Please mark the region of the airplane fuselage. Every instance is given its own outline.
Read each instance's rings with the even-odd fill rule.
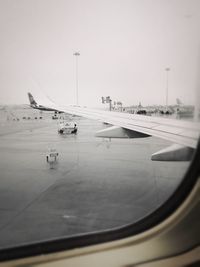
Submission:
[[[35,106],[37,105],[31,105],[29,106],[35,109],[37,109],[43,111],[52,111],[60,113],[63,113],[55,109],[44,107],[46,106],[39,105]]]

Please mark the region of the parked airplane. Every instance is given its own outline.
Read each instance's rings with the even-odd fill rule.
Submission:
[[[97,132],[96,135],[97,137],[120,138],[139,138],[153,136],[159,137],[170,141],[175,143],[175,144],[153,154],[151,158],[152,160],[165,161],[179,161],[190,160],[192,156],[197,145],[197,142],[199,138],[200,128],[200,123],[195,122],[183,121],[172,119],[145,116],[141,115],[133,114],[135,115],[130,114],[117,112],[105,111],[76,106],[64,106],[54,105],[48,108],[59,111],[88,118],[98,120],[115,126],[107,128]],[[34,104],[34,109],[38,107],[32,96],[32,100]],[[31,95],[29,92],[29,96]]]
[[[57,113],[57,112],[59,113],[63,113],[58,110],[53,108],[46,107],[42,105],[38,105],[31,93],[29,91],[28,96],[30,104],[31,107],[35,109],[38,109],[44,111],[53,111]]]

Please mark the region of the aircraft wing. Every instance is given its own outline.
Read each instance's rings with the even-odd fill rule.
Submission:
[[[184,160],[189,159],[188,153],[191,154],[196,147],[199,138],[200,130],[200,123],[196,122],[171,119],[166,118],[132,114],[110,111],[104,111],[96,109],[92,109],[84,107],[74,106],[65,106],[53,105],[48,107],[63,112],[91,119],[93,119],[113,125],[112,127],[104,129],[96,133],[97,137],[124,138],[126,137],[131,138],[138,138],[143,137],[154,136],[168,140],[178,145],[166,149],[158,152],[152,155],[152,160],[180,160]],[[186,157],[181,158],[180,155],[182,155],[187,153]]]

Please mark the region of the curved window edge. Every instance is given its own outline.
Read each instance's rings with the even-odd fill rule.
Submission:
[[[24,244],[19,246],[12,247],[0,249],[0,262],[41,255],[52,253],[60,252],[72,249],[114,241],[133,236],[139,234],[152,228],[159,224],[168,218],[171,214],[175,212],[178,208],[184,201],[190,193],[195,185],[197,181],[200,174],[200,139],[199,141],[193,157],[184,177],[182,181],[174,192],[168,200],[167,200],[160,206],[154,211],[148,215],[137,222],[120,227],[106,230],[98,232],[94,232],[85,234],[80,234],[75,236],[41,241],[42,242]]]

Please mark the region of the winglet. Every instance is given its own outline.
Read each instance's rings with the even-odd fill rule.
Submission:
[[[37,102],[34,100],[34,98],[30,92],[28,92],[28,96],[29,100],[31,106],[36,107],[37,106]]]
[[[176,98],[177,105],[183,105],[183,104],[179,98]]]

